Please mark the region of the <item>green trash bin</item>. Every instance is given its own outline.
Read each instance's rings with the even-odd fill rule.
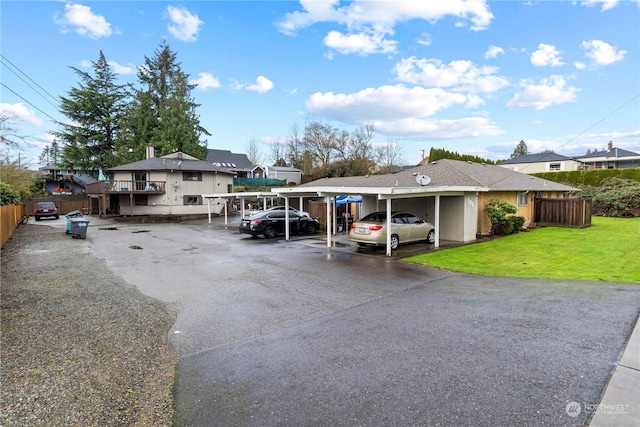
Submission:
[[[71,236],[76,239],[86,239],[86,235],[89,222],[90,221],[83,218],[70,218],[71,228]]]
[[[72,229],[71,220],[73,218],[82,218],[83,216],[82,212],[79,210],[74,210],[65,215],[65,216],[67,220],[66,234],[71,234],[71,227]]]

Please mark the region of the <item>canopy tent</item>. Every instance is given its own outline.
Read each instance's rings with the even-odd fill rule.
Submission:
[[[342,195],[336,197],[336,201],[335,202],[336,206],[340,206],[345,204],[348,203],[361,203],[362,201],[362,196],[360,195]],[[334,202],[333,198],[331,198],[330,202]]]

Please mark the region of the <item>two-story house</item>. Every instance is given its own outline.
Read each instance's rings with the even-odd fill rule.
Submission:
[[[153,157],[153,149],[149,146],[148,159],[114,167],[106,170],[106,179],[87,185],[87,194],[90,199],[90,212],[96,214],[133,215],[200,215],[207,214],[207,206],[203,202],[201,194],[230,193],[233,189],[233,172],[225,168],[213,165],[206,161],[200,160],[185,153],[179,152],[159,157]],[[215,213],[222,211],[224,201],[214,204]]]

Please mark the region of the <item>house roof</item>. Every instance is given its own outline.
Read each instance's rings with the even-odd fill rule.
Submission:
[[[555,153],[539,153],[535,154],[531,154],[523,155],[510,159],[504,161],[499,164],[513,164],[532,163],[536,163],[554,161],[561,161],[574,160],[574,159]]]
[[[117,172],[118,171],[171,171],[175,170],[182,171],[213,172],[233,174],[233,172],[225,168],[213,165],[206,161],[190,158],[185,158],[181,159],[173,157],[172,155],[155,158],[146,159],[131,163],[122,165],[107,169],[109,171]]]
[[[580,191],[579,189],[497,166],[456,160],[443,159],[438,161],[419,166],[393,174],[350,177],[327,178],[316,180],[296,187],[300,189],[308,187],[354,187],[375,189],[402,188],[410,190],[424,189],[426,192],[440,190],[445,191],[449,188],[484,191]],[[416,178],[420,175],[427,175],[430,179],[430,183],[424,186],[419,183]]]
[[[579,157],[579,159],[599,158],[606,157],[615,157],[619,158],[628,157],[639,157],[640,154],[636,153],[623,149],[614,147],[610,150],[595,151],[591,153]]]
[[[226,150],[208,149],[206,161],[211,164],[233,170],[245,170],[249,171],[253,169],[254,165],[249,160],[246,154],[239,154]]]

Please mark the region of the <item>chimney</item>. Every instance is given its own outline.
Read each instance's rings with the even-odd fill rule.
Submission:
[[[612,141],[609,141],[608,146],[608,151],[611,152],[613,148],[613,144]]]
[[[154,151],[154,147],[150,144],[146,146],[146,158],[149,159],[154,158],[155,156]]]

